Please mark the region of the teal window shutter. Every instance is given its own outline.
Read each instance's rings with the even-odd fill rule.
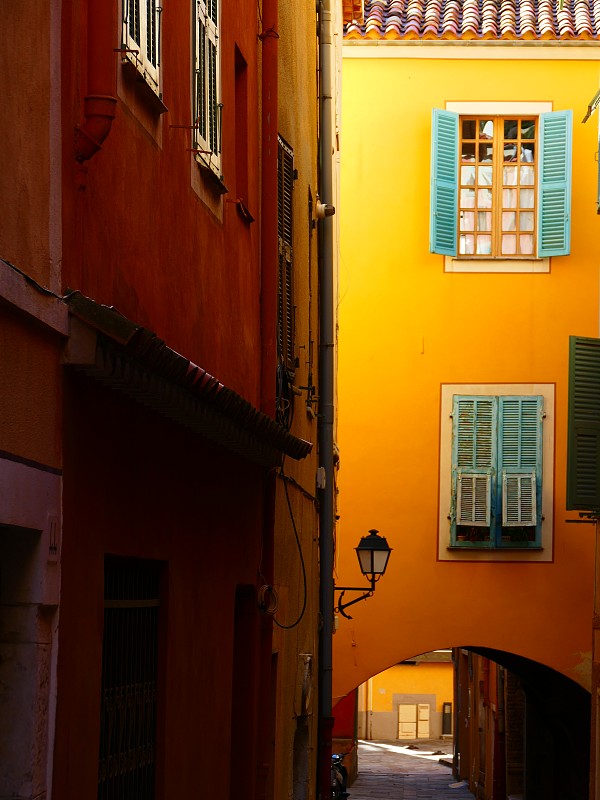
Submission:
[[[452,477],[452,534],[456,536],[456,526],[470,526],[491,527],[492,521],[494,467],[496,460],[496,434],[497,402],[495,397],[458,396],[454,397],[453,410]]]
[[[500,396],[499,401],[499,493],[501,499],[501,513],[502,527],[537,527],[541,534],[542,445],[543,398],[539,396]]]
[[[538,257],[565,255],[570,253],[571,162],[572,138],[572,111],[553,112],[540,115],[540,167],[539,190]]]
[[[600,510],[600,339],[585,338],[572,336],[570,340],[567,483],[567,510],[595,511]]]
[[[459,119],[457,113],[433,108],[432,131],[431,185],[430,231],[430,252],[455,256],[457,251],[458,172],[458,151]]]

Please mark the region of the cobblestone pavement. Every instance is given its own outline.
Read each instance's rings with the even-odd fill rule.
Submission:
[[[353,785],[349,788],[350,800],[427,800],[473,800],[473,796],[465,782],[455,780],[450,766],[439,761],[452,762],[452,742],[447,740],[419,740],[412,742],[359,741],[358,764],[359,775]]]

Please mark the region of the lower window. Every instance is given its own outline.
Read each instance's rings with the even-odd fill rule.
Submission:
[[[137,800],[154,800],[155,792],[156,709],[157,703],[159,585],[160,565],[156,562],[107,557],[105,563],[105,604],[102,667],[101,720],[98,789],[98,800],[129,798]]]
[[[542,497],[542,440],[543,400],[542,396],[495,396],[455,395],[453,399],[452,424],[451,545],[463,547],[539,547],[541,543]]]

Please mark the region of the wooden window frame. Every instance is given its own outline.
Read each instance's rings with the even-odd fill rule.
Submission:
[[[157,97],[161,98],[161,26],[162,6],[159,0],[149,0],[152,7],[152,17],[148,19],[148,4],[146,0],[122,0],[122,41],[121,52],[123,64],[130,65]],[[132,18],[135,19],[136,11],[139,24],[138,41],[136,37],[136,31],[132,29]]]
[[[193,147],[197,162],[211,171],[221,181],[223,180],[221,151],[222,133],[222,101],[220,26],[220,0],[192,0],[194,11],[193,62],[192,91]]]
[[[458,257],[477,259],[531,259],[537,257],[537,221],[539,188],[537,171],[539,146],[539,118],[534,115],[459,115],[459,186],[457,233]],[[502,253],[504,235],[515,236],[517,253]],[[533,206],[521,206],[518,199],[523,189],[533,190]],[[488,230],[477,230],[476,218],[480,214],[489,214],[492,222]],[[532,252],[518,252],[520,235],[530,236],[532,240]],[[516,191],[517,203],[514,207],[503,207],[505,189]],[[491,189],[491,207],[478,207],[477,195]],[[515,231],[503,230],[504,213],[514,214],[516,223]],[[533,217],[533,227],[528,230],[520,230],[521,213],[530,213]],[[485,167],[490,167],[492,176],[491,185],[479,183],[477,176]],[[505,124],[508,120],[518,122],[516,137],[505,138]],[[533,182],[520,184],[521,166],[533,169]],[[504,184],[504,167],[513,168],[518,179],[515,184]],[[522,137],[523,125],[526,121],[535,124],[535,136],[531,139]],[[461,252],[462,241],[470,235],[474,238],[474,252]],[[473,230],[463,229],[461,223],[465,214],[474,214]],[[475,184],[463,183],[463,175],[469,166],[473,166]],[[520,160],[523,149],[532,145],[534,156],[533,161]],[[489,252],[477,252],[477,240],[490,239]],[[507,147],[515,146],[518,157],[514,160],[507,160],[503,157]],[[473,191],[475,203],[471,206],[462,203],[464,191]],[[491,162],[479,158],[484,149],[492,149]],[[473,123],[474,136],[469,138],[463,136],[468,123]],[[465,153],[468,149],[473,151],[474,161],[465,160]],[[491,137],[483,133],[490,121],[493,129]]]

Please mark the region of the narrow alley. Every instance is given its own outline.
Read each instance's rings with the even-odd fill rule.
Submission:
[[[447,740],[421,740],[401,745],[397,742],[377,741],[359,741],[359,775],[349,790],[351,800],[386,800],[390,798],[397,800],[473,800],[473,796],[465,782],[453,779],[451,766],[452,754],[452,742]]]

